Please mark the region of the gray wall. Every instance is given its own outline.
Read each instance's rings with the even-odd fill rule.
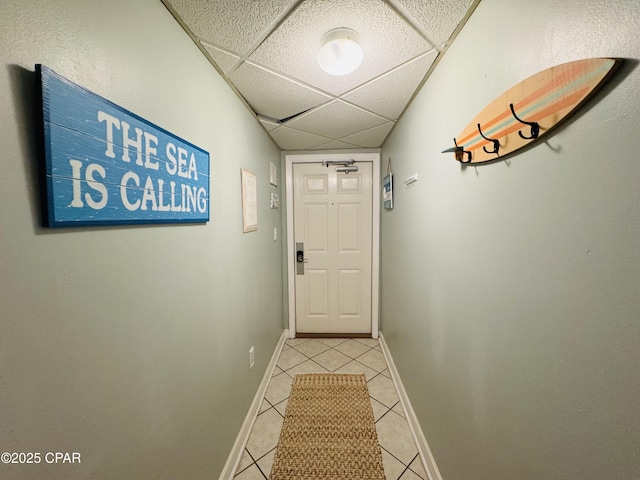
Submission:
[[[280,240],[273,242],[273,226],[281,227],[280,210],[269,210],[269,162],[280,163],[280,152],[159,0],[68,0],[44,1],[4,0],[0,6],[0,149],[0,452],[80,452],[81,465],[0,465],[2,479],[141,479],[216,478],[222,468],[282,330],[282,261]],[[199,225],[46,229],[40,227],[36,166],[36,86],[33,72],[35,63],[43,63],[73,81],[208,151],[211,158],[211,222]],[[240,167],[251,169],[258,176],[259,228],[256,233],[242,235],[240,192]],[[248,348],[256,346],[256,367],[248,371]]]
[[[635,65],[640,54],[640,1],[598,0],[542,1],[484,0],[382,148],[383,170],[390,155],[396,175],[395,210],[382,213],[382,329],[438,464],[445,480],[640,479],[640,123],[640,73]],[[632,58],[607,89],[548,140],[506,161],[484,166],[463,168],[449,155],[439,153],[486,104],[517,82],[548,67],[571,60],[601,56]],[[401,181],[418,172],[419,182],[407,189]]]

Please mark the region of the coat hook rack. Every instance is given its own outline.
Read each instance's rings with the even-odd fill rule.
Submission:
[[[538,122],[530,122],[523,120],[516,115],[514,108],[513,103],[510,103],[509,106],[512,113],[515,119],[519,122],[523,124],[527,125],[531,127],[531,131],[530,136],[525,136],[519,129],[518,132],[519,136],[523,139],[536,139],[539,135],[540,128]]]
[[[454,147],[442,151],[454,153],[455,160],[466,165],[487,164],[502,160],[553,131],[555,125],[563,121],[584,104],[587,99],[606,82],[625,60],[620,58],[589,58],[553,66],[534,74],[508,89],[483,108],[464,128],[454,139]],[[468,95],[475,95],[471,90]]]
[[[496,139],[491,139],[485,136],[482,131],[480,123],[478,123],[477,126],[478,132],[480,133],[481,137],[488,141],[492,142],[493,146],[493,150],[488,150],[485,145],[484,147],[483,145],[483,149],[486,153],[490,154],[494,154],[498,155],[499,154],[500,144],[498,140]]]

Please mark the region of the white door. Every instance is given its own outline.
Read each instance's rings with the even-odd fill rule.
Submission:
[[[358,171],[349,173],[337,172],[334,165],[325,166],[319,163],[293,163],[293,184],[294,244],[302,253],[302,262],[295,262],[296,333],[372,333],[372,259],[373,213],[372,162],[357,162]]]

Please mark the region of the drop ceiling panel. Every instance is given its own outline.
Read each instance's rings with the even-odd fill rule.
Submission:
[[[233,89],[256,114],[256,118],[280,148],[292,150],[379,147],[428,74],[435,58],[445,53],[459,24],[467,19],[480,0],[161,0],[216,67]],[[363,63],[356,71],[344,76],[331,76],[320,69],[315,58],[322,38],[327,31],[340,27],[349,27],[359,34],[364,53]]]
[[[210,55],[219,68],[223,73],[227,74],[239,59],[239,57],[235,55],[226,52],[218,48],[209,45],[203,42],[200,42],[203,46]]]
[[[315,133],[333,139],[337,139],[384,123],[388,120],[372,114],[340,100],[335,100],[314,110],[295,118],[287,123],[287,125],[298,130]]]
[[[427,33],[430,40],[440,47],[444,45],[451,36],[458,24],[464,17],[474,2],[473,0],[395,0],[396,3],[403,8],[414,20],[418,22]]]
[[[251,46],[291,4],[296,3],[291,0],[271,0],[257,2],[253,0],[166,0],[189,27],[196,36],[210,44],[220,46],[237,53],[241,54]]]
[[[318,92],[246,62],[244,62],[239,68],[228,76],[257,114],[280,120],[299,114],[331,100],[330,96]]]
[[[328,142],[330,139],[317,135],[292,129],[284,126],[281,126],[271,131],[270,134],[274,140],[282,149],[289,150],[301,150],[310,149],[314,147]]]
[[[342,141],[359,145],[363,147],[372,148],[376,148],[381,146],[384,140],[394,126],[394,122],[389,122],[382,125],[345,137],[340,140]]]
[[[412,97],[416,89],[420,84],[428,70],[437,56],[437,51],[432,51],[405,65],[345,95],[344,99],[363,108],[377,113],[389,119],[396,120],[400,115]]]
[[[259,118],[260,122],[267,132],[269,132],[275,128],[279,126],[279,124],[275,122],[263,118]]]
[[[363,145],[351,144],[336,140],[331,141],[311,148],[311,150],[329,150],[344,149],[348,149],[361,148]]]
[[[282,72],[335,95],[341,94],[432,48],[430,44],[381,0],[318,0],[303,2],[260,46],[249,58],[276,71]],[[316,56],[323,36],[327,31],[339,27],[346,27],[355,30],[359,35],[364,54],[362,65],[354,72],[348,75],[336,77],[326,73],[317,65]]]

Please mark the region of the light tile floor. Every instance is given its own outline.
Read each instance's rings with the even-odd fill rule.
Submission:
[[[424,480],[428,478],[412,436],[378,339],[312,339],[302,338],[298,339],[287,339],[278,361],[236,472],[235,480],[268,480],[273,462],[292,382],[295,375],[301,373],[329,372],[336,373],[364,373],[367,380],[379,443],[381,447],[386,480]]]

